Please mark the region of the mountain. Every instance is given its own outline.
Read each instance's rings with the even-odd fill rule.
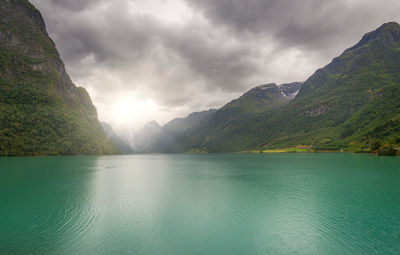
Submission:
[[[170,121],[162,127],[156,122],[154,121],[146,123],[142,129],[134,135],[133,148],[139,152],[174,152],[182,150],[181,146],[177,141],[181,139],[181,136],[193,128],[202,125],[202,123],[207,123],[217,110],[211,108],[210,110],[199,112],[195,112],[183,118],[177,118]]]
[[[101,124],[105,133],[108,138],[119,151],[124,154],[132,154],[135,152],[134,151],[128,142],[124,141],[121,137],[117,135],[113,129],[108,123],[102,122],[101,123]]]
[[[203,121],[214,115],[217,110],[215,109],[211,109],[209,110],[200,112],[196,112],[192,113],[186,117],[182,118],[177,118],[172,120],[163,126],[163,132],[167,133],[171,135],[177,135],[195,126],[199,125]]]
[[[218,110],[211,116],[207,119],[185,131],[179,135],[175,135],[174,143],[167,146],[168,142],[164,142],[163,152],[183,152],[189,150],[198,152],[206,149],[198,146],[205,140],[206,142],[214,140],[215,137],[220,136],[222,137],[226,131],[235,126],[241,125],[241,123],[248,123],[254,117],[264,113],[287,105],[302,86],[301,82],[291,83],[278,85],[273,83],[261,85],[254,88],[245,93],[237,99],[231,101]],[[225,148],[218,148],[222,151],[230,150],[229,145]],[[159,140],[164,140],[161,136]],[[232,141],[232,139],[227,139],[227,141]]]
[[[302,84],[301,88],[293,100],[284,101],[284,97],[279,95],[275,85],[270,84],[255,88],[217,111],[209,122],[193,128],[180,136],[179,144],[183,151],[229,152],[234,151],[243,151],[273,148],[284,148],[298,146],[307,146],[319,150],[334,150],[367,151],[375,138],[386,144],[400,144],[400,25],[394,22],[384,24],[376,30],[367,34],[354,46],[346,50],[325,67],[318,70]],[[265,89],[272,96],[264,98],[261,93]],[[281,86],[281,92],[294,95]]]
[[[150,152],[152,152],[152,147],[155,140],[159,135],[161,131],[162,127],[155,121],[151,121],[151,122],[146,123],[143,128],[138,131],[134,136],[132,144],[132,148],[137,152],[145,153]]]
[[[393,22],[384,24],[376,30],[365,35],[360,42],[345,51],[324,68],[318,70],[305,82],[296,98],[286,107],[263,119],[255,130],[263,133],[264,144],[269,142],[269,146],[287,146],[295,144],[307,144],[319,149],[337,150],[341,149],[360,150],[367,149],[370,138],[376,138],[387,140],[397,139],[399,123],[400,105],[400,26]],[[264,127],[269,127],[270,131],[265,129]]]
[[[180,137],[188,132],[193,128],[201,126],[205,123],[208,123],[217,111],[218,110],[213,109],[205,111],[192,113],[186,117],[174,119],[169,122],[163,126],[157,136],[154,136],[151,142],[151,146],[149,146],[148,150],[154,152],[166,152],[170,153],[185,150],[178,142],[182,137]]]
[[[39,11],[26,0],[2,0],[0,4],[0,141],[0,156],[29,155],[65,155],[88,154],[114,154],[119,152],[107,138],[98,120],[97,113],[86,90],[74,85],[66,72],[64,65],[54,44],[47,34],[45,24]]]
[[[231,125],[231,122],[242,122],[249,118],[253,117],[255,115],[272,109],[281,107],[289,103],[293,98],[291,95],[295,93],[300,89],[301,83],[284,84],[279,86],[274,83],[269,84],[260,85],[247,92],[240,97],[228,103],[216,112],[210,121],[211,125],[217,128],[222,128],[227,125]],[[297,86],[297,91],[292,89]]]

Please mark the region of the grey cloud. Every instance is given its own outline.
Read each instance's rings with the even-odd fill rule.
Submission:
[[[189,26],[184,29],[179,36],[175,34],[166,40],[167,47],[175,51],[198,77],[196,78],[204,80],[210,90],[217,88],[224,90],[243,90],[243,86],[245,86],[247,81],[246,78],[260,72],[259,67],[252,61],[254,56],[249,46],[237,42],[232,45],[225,44],[222,37],[214,38],[208,34],[208,37],[201,33],[194,32],[198,27]],[[222,31],[216,34],[225,35]]]
[[[252,49],[238,41],[233,46],[223,41],[230,36],[225,35],[226,31],[211,31],[207,25],[194,21],[179,27],[167,26],[152,16],[143,14],[132,15],[127,9],[126,2],[122,1],[107,6],[107,10],[76,12],[68,8],[66,9],[50,0],[42,0],[39,5],[47,18],[49,31],[54,38],[63,58],[76,78],[81,78],[92,75],[90,70],[94,66],[83,66],[82,60],[88,57],[93,57],[96,66],[124,72],[127,76],[136,72],[138,67],[146,63],[153,68],[156,76],[164,76],[164,82],[156,84],[146,84],[149,88],[154,90],[153,97],[168,104],[184,104],[191,100],[191,96],[196,92],[208,90],[208,91],[225,90],[243,91],[245,86],[251,86],[248,78],[261,70],[252,60]],[[127,90],[131,86],[141,86],[127,80]],[[162,95],[155,95],[158,91]],[[90,5],[90,1],[84,4]],[[106,90],[110,88],[98,88]]]
[[[100,109],[106,109],[115,98],[133,91],[143,98],[150,98],[157,102],[162,109],[179,109],[179,113],[218,107],[248,89],[259,84],[273,82],[282,83],[305,79],[317,68],[322,66],[345,49],[358,41],[363,34],[390,20],[400,21],[400,2],[396,0],[334,0],[181,0],[189,6],[190,18],[180,23],[169,23],[164,21],[155,14],[130,10],[129,5],[140,1],[134,0],[32,0],[44,16],[50,35],[55,41],[72,79],[79,85],[88,88]],[[167,2],[160,0],[160,4]]]
[[[201,10],[207,18],[216,24],[226,26],[238,33],[267,37],[278,42],[280,47],[297,47],[312,51],[336,49],[341,41],[349,44],[349,39],[355,40],[362,34],[376,27],[385,22],[400,18],[400,3],[396,0],[375,1],[371,0],[359,1],[335,0],[250,0],[246,1],[236,0],[204,0],[200,1],[194,0],[187,0],[191,5]]]
[[[89,7],[94,4],[98,4],[100,2],[105,0],[49,0],[52,4],[61,6],[61,7],[74,11],[80,11],[85,9]]]
[[[127,61],[133,62],[145,56],[147,49],[152,47],[151,41],[157,26],[149,17],[143,16],[137,16],[131,17],[128,13],[124,12],[123,6],[111,8],[104,13],[100,13],[101,17],[96,17],[96,11],[94,14],[64,13],[64,15],[59,14],[48,18],[50,19],[49,31],[54,35],[57,43],[57,47],[61,50],[64,60],[69,63],[74,63],[78,62],[87,56],[93,55],[99,64],[116,64],[116,62]]]

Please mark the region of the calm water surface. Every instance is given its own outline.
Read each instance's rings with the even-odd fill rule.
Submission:
[[[400,254],[400,158],[375,157],[366,155],[344,154],[265,154],[261,155],[143,155],[103,157],[0,158],[0,254],[165,254],[169,255],[208,254]]]

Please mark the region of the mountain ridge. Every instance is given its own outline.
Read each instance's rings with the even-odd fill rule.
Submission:
[[[366,45],[372,41],[376,40],[381,39],[385,40],[388,43],[393,42],[393,40],[397,39],[399,42],[400,38],[394,38],[393,39],[393,35],[391,32],[394,30],[400,30],[400,27],[398,23],[394,22],[387,22],[389,23],[385,23],[382,25],[377,29],[364,35],[360,41],[357,44],[350,48],[344,51],[346,52],[343,53],[351,52],[355,50],[359,49]]]

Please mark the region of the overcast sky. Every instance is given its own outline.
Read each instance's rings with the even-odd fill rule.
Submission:
[[[389,21],[400,22],[400,1],[395,0],[208,0],[31,0],[43,14],[49,34],[55,42],[70,75],[75,84],[88,90],[98,110],[100,120],[108,122],[121,131],[142,126],[145,121],[156,120],[162,124],[172,118],[184,116],[190,112],[217,108],[256,85],[273,82],[280,83],[305,80],[317,69],[329,63],[333,57],[338,55],[361,39],[362,35]]]

